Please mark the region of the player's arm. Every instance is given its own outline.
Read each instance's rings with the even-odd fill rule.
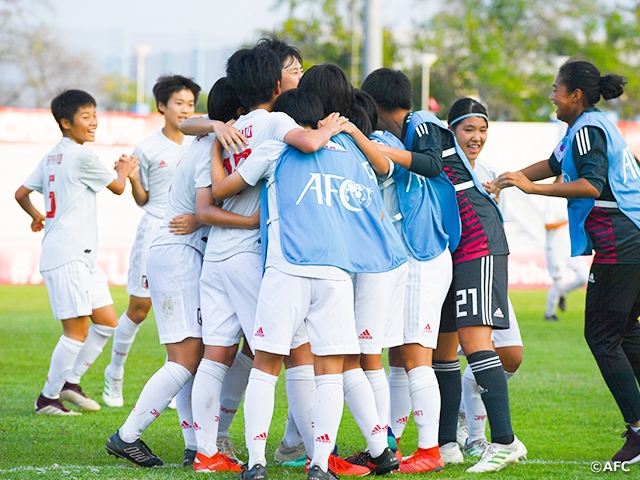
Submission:
[[[198,188],[196,191],[196,219],[203,224],[213,225],[224,228],[255,229],[259,228],[259,212],[257,211],[254,215],[247,217],[223,210],[222,208],[216,206],[211,188]]]
[[[202,135],[210,133],[215,133],[217,139],[219,139],[224,149],[229,153],[238,153],[245,150],[248,145],[248,141],[242,133],[230,124],[226,124],[218,120],[212,120],[201,117],[192,117],[182,122],[179,126],[179,130],[186,135]]]
[[[317,151],[328,143],[332,136],[343,131],[345,124],[349,121],[345,117],[341,117],[339,113],[335,112],[318,122],[318,128],[315,130],[307,130],[300,128],[295,128],[289,131],[284,137],[284,142],[306,153],[312,153]]]
[[[381,151],[379,147],[380,145],[372,141],[368,138],[352,123],[347,123],[345,126],[344,132],[350,135],[354,140],[359,149],[363,152],[372,168],[376,174],[382,176],[388,174],[390,169],[389,161]]]
[[[44,229],[45,216],[32,204],[30,197],[32,190],[22,185],[18,189],[15,193],[15,199],[24,211],[32,218],[31,229],[35,233]]]
[[[140,166],[138,165],[131,173],[128,178],[132,189],[132,194],[137,205],[142,207],[148,202],[149,198],[149,193],[144,188],[141,182],[140,177]]]
[[[211,168],[212,190],[213,195],[216,200],[220,201],[230,197],[236,194],[249,186],[238,173],[237,170],[228,176],[223,166],[222,149],[221,143],[216,139],[212,145],[211,156]]]
[[[117,173],[117,178],[106,187],[115,194],[120,195],[124,192],[126,185],[126,181],[129,176],[138,165],[137,157],[125,154],[124,154],[116,162],[114,168]]]

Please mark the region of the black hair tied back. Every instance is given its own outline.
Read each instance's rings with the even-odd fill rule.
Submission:
[[[623,88],[627,83],[626,78],[618,75],[612,74],[601,76],[600,85],[600,92],[602,96],[605,100],[608,100],[620,97],[623,93]]]

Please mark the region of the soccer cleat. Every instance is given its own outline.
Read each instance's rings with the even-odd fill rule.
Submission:
[[[85,411],[99,411],[101,407],[97,402],[87,397],[82,390],[79,384],[72,384],[66,381],[60,393],[60,399],[67,401]]]
[[[445,464],[439,451],[439,447],[437,446],[427,449],[418,448],[416,452],[400,463],[400,472],[405,473],[417,473],[438,472],[444,469]]]
[[[108,366],[104,373],[105,382],[102,397],[103,401],[107,406],[117,408],[122,407],[124,403],[123,396],[123,379],[116,379],[108,375]]]
[[[560,311],[565,312],[566,310],[566,298],[563,294],[563,296],[560,296],[559,300],[558,307],[560,310]]]
[[[456,440],[461,449],[463,448],[467,440],[468,436],[468,427],[465,413],[458,413],[458,419],[456,435]]]
[[[236,455],[243,452],[238,448],[233,445],[228,436],[218,436],[216,442],[217,447],[218,451],[240,465],[245,464]]]
[[[122,440],[119,435],[118,431],[109,438],[106,444],[106,449],[108,454],[113,455],[119,458],[131,461],[135,464],[144,467],[158,467],[164,464],[162,460],[153,454],[147,445],[140,439],[128,444]]]
[[[210,457],[208,457],[200,453],[197,453],[193,462],[193,469],[197,472],[234,472],[239,473],[243,471],[241,466],[227,456],[219,452]]]
[[[329,469],[325,472],[317,465],[313,465],[309,470],[307,478],[309,480],[337,480],[339,477],[333,472]]]
[[[403,459],[402,454],[400,448],[400,438],[396,438],[396,448],[395,455],[399,462],[402,462]]]
[[[464,460],[462,452],[459,446],[456,442],[451,442],[446,444],[439,447],[441,456],[444,461],[445,465],[450,464],[455,464],[462,463]]]
[[[627,426],[627,430],[621,435],[625,439],[625,443],[621,449],[615,454],[612,460],[615,462],[627,462],[630,464],[640,462],[640,434],[636,432],[629,426]]]
[[[371,469],[366,466],[351,463],[348,461],[331,453],[328,460],[328,464],[329,472],[334,473],[337,475],[360,476],[365,476],[371,474]]]
[[[82,413],[70,410],[58,399],[50,399],[46,397],[41,393],[38,398],[34,406],[35,413],[39,414],[52,415],[65,415],[69,416],[78,415]]]
[[[489,444],[485,439],[479,439],[469,443],[465,443],[463,450],[465,454],[476,457],[482,457],[485,451]]]
[[[551,321],[555,322],[559,321],[559,318],[557,317],[558,316],[554,314],[552,315],[545,315],[545,320],[547,321]]]
[[[239,476],[241,480],[266,480],[267,477],[266,472],[266,467],[260,464],[256,463],[253,467],[249,469],[244,466]]]
[[[183,462],[183,466],[187,467],[188,466],[193,466],[197,451],[192,449],[185,449],[184,451]]]
[[[306,449],[303,442],[298,445],[290,447],[285,446],[284,442],[282,440],[274,453],[274,458],[277,463],[287,466],[303,466],[306,459]],[[291,465],[292,461],[299,465]]]
[[[346,459],[349,463],[364,466],[370,469],[373,474],[378,475],[383,475],[398,469],[400,462],[394,452],[388,447],[386,447],[381,455],[375,458],[372,457],[369,452],[360,452]]]
[[[473,466],[467,469],[467,472],[474,473],[479,473],[499,471],[506,466],[512,464],[517,463],[522,459],[526,458],[527,450],[523,443],[514,436],[514,441],[508,445],[494,443],[490,443],[484,453],[480,461]]]

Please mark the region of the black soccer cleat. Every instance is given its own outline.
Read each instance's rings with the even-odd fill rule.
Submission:
[[[184,451],[183,462],[183,466],[187,467],[188,466],[193,466],[197,452],[196,450],[189,449],[185,449]]]
[[[313,465],[309,470],[307,478],[309,480],[337,480],[339,477],[329,469],[325,472],[317,465]]]
[[[153,454],[147,445],[140,439],[132,443],[125,443],[120,437],[118,432],[117,432],[109,438],[106,444],[106,449],[107,453],[122,459],[128,460],[137,465],[143,467],[158,467],[164,464],[162,460]]]
[[[266,480],[267,478],[266,471],[266,467],[258,463],[257,463],[251,468],[246,468],[246,465],[244,466],[242,471],[239,475],[240,480]]]
[[[371,468],[373,474],[378,475],[384,475],[391,472],[399,469],[399,461],[394,452],[388,447],[386,447],[381,455],[375,458],[370,457],[369,462],[369,468]]]

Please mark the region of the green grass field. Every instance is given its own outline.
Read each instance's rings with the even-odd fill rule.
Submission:
[[[125,420],[145,382],[164,363],[164,348],[159,345],[152,315],[142,326],[129,358],[125,378],[125,407],[120,409],[103,408],[100,412],[62,418],[34,415],[33,405],[43,385],[52,351],[61,333],[60,323],[52,319],[45,288],[38,286],[0,287],[0,479],[42,478],[202,478],[189,469],[180,466],[184,446],[175,411],[167,410],[145,433],[143,438],[168,466],[160,469],[144,470],[105,454],[105,441]],[[574,293],[568,297],[568,310],[557,324],[542,320],[546,292],[511,292],[525,344],[525,358],[520,371],[509,383],[513,424],[516,433],[529,449],[528,461],[489,475],[493,478],[536,479],[548,478],[569,479],[592,478],[591,462],[606,462],[622,445],[623,420],[599,373],[582,335],[582,312],[584,292]],[[338,438],[339,453],[347,456],[365,445],[346,408]],[[89,396],[100,402],[104,369],[108,362],[109,345],[83,379],[82,386]],[[281,439],[286,411],[283,380],[278,385],[275,413],[267,447],[269,457]],[[453,466],[436,475],[438,479],[473,477],[465,471],[473,462]],[[269,468],[270,478],[305,478],[302,469]],[[238,445],[243,445],[243,416],[241,410],[232,424],[231,440]],[[406,456],[416,444],[416,427],[410,423],[403,437],[403,452]],[[122,312],[128,300],[124,288],[113,288],[113,293],[117,311]],[[218,478],[236,478],[231,474],[214,474]],[[630,475],[640,475],[640,467],[634,466]],[[396,478],[410,477],[396,473]]]

